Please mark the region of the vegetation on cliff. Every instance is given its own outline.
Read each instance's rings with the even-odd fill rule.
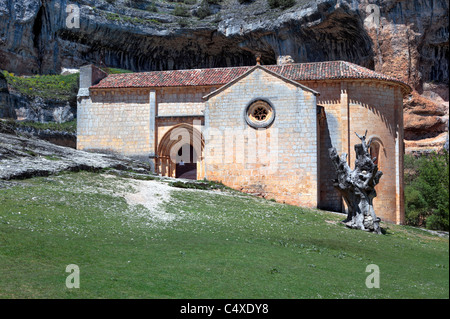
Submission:
[[[5,71],[1,71],[7,81],[9,87],[13,90],[18,92],[23,95],[34,98],[35,97],[40,97],[44,99],[54,99],[64,101],[70,101],[75,99],[78,91],[79,84],[79,74],[61,75],[46,75],[24,76],[16,76],[15,74]]]
[[[118,68],[114,68],[104,67],[101,69],[108,74],[114,74],[129,73],[133,73],[133,71]]]
[[[22,128],[33,128],[39,130],[48,130],[60,132],[64,132],[71,133],[75,134],[77,130],[77,126],[76,119],[62,123],[52,122],[43,123],[31,121],[16,121],[11,119],[5,120],[0,120],[0,122],[5,122],[4,124],[8,125],[11,129]]]

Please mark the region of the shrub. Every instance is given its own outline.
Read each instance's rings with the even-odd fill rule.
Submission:
[[[184,27],[188,27],[189,26],[189,22],[187,18],[183,17],[184,18],[181,18],[178,22],[180,26],[184,28]]]
[[[154,13],[158,12],[158,10],[154,2],[152,2],[152,3],[146,6],[146,10],[152,12],[156,12]]]
[[[170,182],[169,185],[173,187],[181,188],[198,189],[206,190],[221,189],[227,189],[227,187],[221,183],[219,182],[204,180],[202,181],[180,181]]]
[[[422,156],[418,158],[409,155],[405,157],[405,204],[406,220],[407,224],[415,226],[424,226],[429,229],[442,230],[449,230],[449,155],[447,151],[440,154],[433,153],[427,156]]]
[[[177,4],[174,9],[173,14],[177,16],[184,17],[189,17],[190,15],[190,14],[186,7],[185,7],[181,5]]]
[[[203,0],[199,8],[195,13],[195,14],[199,19],[203,19],[206,17],[211,15],[211,11],[208,4],[207,0]]]

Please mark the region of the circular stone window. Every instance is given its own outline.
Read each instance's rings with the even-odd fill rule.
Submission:
[[[251,102],[247,107],[245,115],[246,122],[251,126],[257,128],[263,128],[269,126],[273,121],[275,117],[275,113],[274,109],[271,104],[267,101],[258,99]]]

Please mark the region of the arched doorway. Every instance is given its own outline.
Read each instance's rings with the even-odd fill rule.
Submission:
[[[158,173],[163,176],[193,179],[203,179],[203,155],[204,141],[201,132],[189,124],[182,123],[175,126],[165,134],[159,143],[157,150],[156,168]]]
[[[193,179],[197,179],[197,155],[194,148],[191,144],[184,144],[178,149],[176,160],[176,164],[175,177],[178,178]]]

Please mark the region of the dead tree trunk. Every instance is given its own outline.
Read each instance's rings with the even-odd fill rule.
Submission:
[[[361,139],[361,144],[355,144],[356,159],[355,162],[355,169],[351,170],[347,162],[347,154],[343,153],[340,158],[335,148],[329,148],[329,155],[335,167],[337,174],[337,178],[334,182],[334,186],[341,194],[347,206],[348,210],[347,218],[343,221],[348,227],[358,229],[374,232],[381,235],[381,229],[379,225],[380,218],[376,217],[373,205],[373,200],[376,196],[375,187],[383,174],[374,163],[375,159],[372,159],[369,152],[371,141],[366,144],[366,134],[362,137],[355,133]]]

